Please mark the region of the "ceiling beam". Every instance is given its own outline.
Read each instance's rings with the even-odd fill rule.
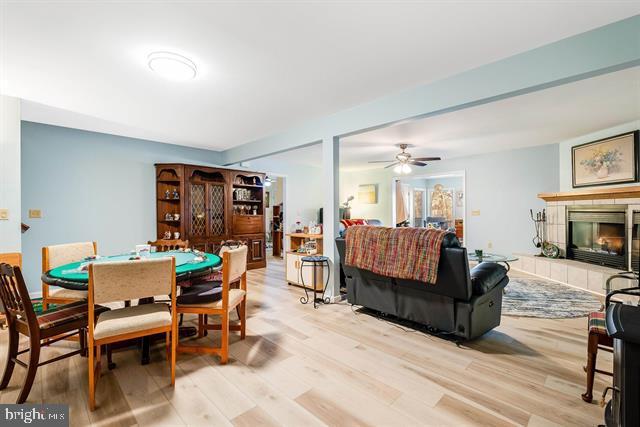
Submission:
[[[281,133],[244,144],[222,152],[222,164],[231,164],[258,158],[308,145],[329,135],[342,137],[391,125],[414,119],[433,116],[532,92],[631,67],[640,65],[640,14],[630,18],[571,37],[431,83],[380,98],[374,101],[306,122]]]

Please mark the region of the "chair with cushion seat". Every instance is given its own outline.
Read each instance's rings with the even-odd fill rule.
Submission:
[[[190,304],[186,303],[178,304],[177,313],[185,313],[198,314],[200,319],[199,328],[199,335],[202,336],[202,330],[221,330],[221,347],[216,347],[178,344],[178,352],[207,353],[217,354],[220,358],[222,364],[226,364],[228,360],[229,330],[239,331],[243,340],[246,334],[246,294],[247,246],[241,246],[237,248],[222,252],[223,265],[222,270],[222,276],[221,299],[211,302],[197,302]],[[229,313],[239,306],[239,324],[230,325]],[[219,315],[221,320],[220,324],[208,324],[207,318],[212,315]],[[230,285],[238,280],[240,284],[238,289],[232,289]]]
[[[89,408],[93,411],[96,405],[95,398],[95,388],[100,377],[101,365],[100,345],[162,333],[166,334],[167,357],[170,361],[171,373],[171,385],[175,385],[175,362],[177,337],[175,257],[103,263],[94,263],[89,266],[89,288],[88,292],[89,318],[93,320],[88,323],[89,369]],[[160,294],[171,295],[171,307],[164,303],[150,303],[116,309],[103,313],[96,317],[92,316],[94,304],[136,300],[148,298]]]
[[[156,248],[156,251],[161,252],[165,252],[173,250],[183,249],[187,249],[189,246],[189,240],[184,241],[179,239],[160,239],[155,241],[148,241],[148,244]]]
[[[56,267],[73,262],[78,262],[88,257],[97,255],[97,242],[81,242],[79,243],[74,243],[55,245],[42,248],[42,274]],[[72,290],[52,287],[43,282],[42,285],[42,304],[43,310],[47,310],[49,304],[67,304],[73,302],[87,299],[87,291]]]
[[[189,287],[182,288],[182,293],[177,299],[178,304],[186,304],[207,303],[219,301],[222,297],[222,271],[218,271],[210,278],[205,281],[197,283]],[[247,242],[239,240],[227,240],[221,242],[221,246],[217,254],[222,257],[224,253],[230,250],[238,248],[242,246],[247,246]],[[207,321],[207,315],[198,315],[198,337],[207,336],[207,331],[203,326]],[[239,288],[239,278],[230,284],[230,289]],[[235,308],[239,319],[240,317],[240,308],[239,306]],[[180,315],[181,323],[183,314]]]
[[[8,351],[4,373],[0,385],[0,390],[5,389],[8,385],[16,364],[27,369],[22,388],[15,403],[23,403],[29,395],[38,367],[56,361],[79,354],[86,350],[86,345],[85,335],[89,313],[87,301],[77,301],[36,315],[25,283],[19,267],[13,267],[7,264],[0,264],[0,298],[5,308],[9,334]],[[41,347],[76,335],[80,336],[80,349],[72,351],[42,362],[39,361]],[[19,351],[19,333],[29,337],[30,347]],[[108,312],[108,308],[97,305],[93,311],[97,314]],[[29,351],[29,359],[27,363],[19,360],[18,356]]]
[[[588,338],[587,353],[588,355],[587,364],[584,369],[587,374],[587,391],[582,395],[582,399],[587,402],[591,402],[593,398],[593,389],[595,374],[596,372],[602,374],[612,376],[612,372],[603,371],[596,368],[597,353],[599,349],[609,352],[613,352],[613,339],[607,333],[606,329],[605,312],[603,311],[589,313],[588,320]]]

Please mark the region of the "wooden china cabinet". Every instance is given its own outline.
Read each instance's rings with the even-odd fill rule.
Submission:
[[[266,266],[265,245],[266,241],[264,219],[264,173],[182,164],[156,164],[157,216],[157,238],[164,238],[168,231],[174,239],[176,231],[181,239],[188,239],[191,247],[210,253],[216,253],[222,241],[231,239],[246,241],[248,245],[248,269],[261,268]]]

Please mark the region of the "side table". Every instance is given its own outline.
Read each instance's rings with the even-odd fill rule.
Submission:
[[[304,267],[312,267],[313,295],[313,307],[317,308],[317,302],[328,304],[330,303],[330,299],[325,297],[326,290],[329,283],[331,270],[330,269],[329,258],[325,256],[306,256],[301,259],[300,271],[302,271]],[[327,267],[327,277],[325,285],[322,291],[321,298],[317,298],[318,288],[317,290],[316,269],[319,265],[322,268]],[[309,301],[309,294],[307,288],[304,283],[304,275],[301,274],[302,285],[305,292],[305,296],[300,298],[300,302],[306,305]]]

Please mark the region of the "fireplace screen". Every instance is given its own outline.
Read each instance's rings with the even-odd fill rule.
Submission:
[[[567,254],[568,258],[616,268],[626,268],[626,235],[625,212],[605,211],[599,211],[594,208],[575,208],[568,211],[568,241]]]

